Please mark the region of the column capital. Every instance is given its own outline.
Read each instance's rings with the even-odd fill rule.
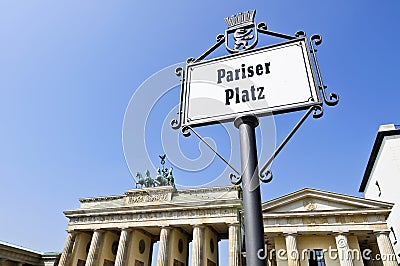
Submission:
[[[240,223],[238,222],[229,222],[231,223],[226,223],[227,226],[240,226]]]
[[[294,237],[298,236],[298,233],[296,232],[283,232],[283,234],[285,237],[290,236],[294,236]]]
[[[202,224],[192,224],[190,225],[194,228],[205,228],[207,225],[200,223]]]
[[[335,236],[342,235],[346,235],[346,237],[349,233],[349,231],[332,231],[332,234]]]
[[[169,232],[174,228],[171,226],[160,226],[159,229],[160,227],[160,232],[164,230],[168,231]]]
[[[163,225],[158,227],[162,229],[163,228],[167,229],[171,229],[174,227],[170,225]]]

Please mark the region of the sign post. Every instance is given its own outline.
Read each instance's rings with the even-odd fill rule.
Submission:
[[[256,10],[252,10],[225,18],[228,28],[223,35],[218,35],[216,44],[196,59],[192,58],[188,59],[186,69],[180,68],[176,69],[176,74],[181,77],[181,86],[179,118],[171,121],[172,128],[182,130],[183,135],[189,136],[191,131],[202,141],[235,172],[230,175],[231,182],[236,185],[242,183],[245,239],[246,265],[253,266],[266,266],[267,250],[264,249],[264,234],[261,204],[260,181],[268,184],[272,179],[272,172],[268,169],[271,163],[311,113],[315,119],[323,115],[323,103],[333,107],[339,102],[339,96],[334,93],[326,95],[327,86],[323,83],[314,47],[322,43],[321,35],[313,35],[308,41],[305,32],[299,31],[293,36],[269,31],[265,23],[254,24]],[[298,111],[307,110],[303,116],[263,166],[259,169],[256,145],[255,129],[259,123],[258,117]],[[241,157],[241,171],[239,171],[225,159],[194,130],[195,127],[231,121],[239,129]],[[259,33],[284,39],[284,42],[255,49],[259,39]],[[215,59],[203,60],[224,43],[229,54]]]
[[[255,128],[260,124],[256,116],[244,116],[238,118],[234,121],[234,125],[239,129],[240,139],[241,160],[242,172],[242,188],[243,198],[244,220],[245,234],[246,256],[246,265],[262,266],[266,266],[266,256],[264,256],[264,252],[259,252],[260,250],[264,250],[264,233],[262,212],[261,205],[261,199],[258,166],[258,161],[256,145]]]

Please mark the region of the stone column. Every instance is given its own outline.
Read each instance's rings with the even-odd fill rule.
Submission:
[[[286,248],[287,252],[288,264],[290,266],[300,266],[299,256],[299,252],[297,248],[296,235],[295,233],[286,233],[285,236]]]
[[[389,236],[390,231],[378,231],[380,232],[375,232],[375,234],[380,253],[380,256],[384,266],[396,266],[397,264],[396,256],[392,245]]]
[[[341,266],[354,266],[354,261],[352,257],[352,253],[353,254],[350,250],[348,243],[348,240],[346,235],[342,233],[338,233],[340,234],[335,235],[336,244],[338,252],[338,255],[340,263]]]
[[[90,266],[94,265],[95,258],[96,252],[99,246],[100,240],[100,238],[102,234],[102,232],[98,230],[94,231],[94,232],[92,237],[90,246],[89,251],[85,265],[86,266]]]
[[[155,242],[153,238],[152,237],[150,244],[150,249],[148,261],[148,265],[152,265],[152,261],[153,255],[154,244]]]
[[[124,265],[124,261],[126,246],[127,239],[129,235],[130,231],[130,229],[124,228],[121,231],[116,257],[115,266],[122,266]]]
[[[202,225],[195,225],[193,229],[193,233],[192,252],[192,266],[203,266],[203,258],[204,242],[203,244],[204,238],[204,226]]]
[[[2,258],[0,258],[0,266],[4,266],[6,261],[6,259]]]
[[[240,235],[239,224],[229,224],[229,266],[240,266],[241,264],[241,239]]]
[[[160,239],[158,251],[157,266],[167,266],[168,264],[169,241],[171,228],[167,227],[163,227],[162,229],[161,227],[160,238]]]
[[[67,262],[68,257],[72,249],[74,241],[75,241],[75,234],[73,231],[69,231],[66,240],[58,265],[61,266],[65,266]]]

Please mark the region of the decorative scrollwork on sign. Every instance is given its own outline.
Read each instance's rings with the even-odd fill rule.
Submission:
[[[171,127],[176,130],[180,128],[182,123],[182,115],[183,113],[182,108],[183,108],[182,104],[184,96],[184,85],[185,73],[183,68],[181,67],[177,67],[175,70],[175,74],[179,77],[181,77],[181,84],[180,99],[180,103],[178,115],[179,122],[177,119],[173,119],[170,123]]]
[[[260,33],[262,31],[266,31],[268,30],[267,28],[267,24],[264,22],[262,22],[257,25],[257,29]]]
[[[186,126],[181,128],[183,129],[181,130],[183,135],[183,136],[187,137],[191,136],[190,129],[190,128]]]
[[[260,181],[264,183],[268,183],[272,181],[273,177],[273,174],[271,170],[269,169],[268,168],[265,172],[265,173],[260,172],[259,177]]]
[[[186,62],[188,64],[190,64],[196,62],[196,59],[192,57],[191,57],[187,59]]]
[[[329,106],[334,106],[338,104],[339,100],[339,95],[335,93],[330,93],[329,96],[329,100],[326,93],[326,89],[327,87],[323,82],[321,73],[319,68],[318,61],[316,55],[316,51],[315,46],[319,46],[322,42],[322,38],[320,35],[316,34],[311,36],[310,40],[310,44],[312,53],[311,52],[314,61],[314,65],[317,73],[320,92],[325,103]]]
[[[242,177],[240,175],[238,176],[232,173],[230,173],[229,179],[230,177],[230,182],[234,185],[239,185],[242,181]]]
[[[333,92],[329,94],[329,99],[327,98],[326,91],[327,86],[323,85],[322,88],[320,85],[320,88],[322,91],[323,98],[325,103],[329,106],[334,106],[339,103],[339,98],[338,94],[337,94]]]
[[[316,46],[319,46],[322,42],[322,36],[318,34],[315,34],[311,36],[310,40],[314,42]]]
[[[224,41],[225,36],[222,34],[220,34],[216,36],[216,39],[217,43],[222,42],[220,41]]]
[[[299,38],[306,37],[306,33],[304,31],[300,30],[301,31],[297,31],[295,34],[296,37]]]
[[[313,118],[317,118],[315,119],[322,117],[323,115],[323,107],[319,105],[315,106],[313,108]]]

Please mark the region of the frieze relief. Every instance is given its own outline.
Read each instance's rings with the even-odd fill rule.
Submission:
[[[332,224],[337,223],[341,224],[364,223],[368,222],[367,215],[349,215],[347,216],[337,216],[333,217],[323,216],[307,216],[303,217],[283,218],[264,218],[264,223],[269,226],[288,225],[290,224],[295,225],[315,225]]]
[[[193,210],[187,210],[151,213],[138,213],[130,214],[108,215],[102,215],[78,217],[74,217],[70,218],[70,224],[77,224],[100,223],[121,222],[138,221],[142,221],[176,219],[204,218],[216,218],[233,216],[237,216],[237,209],[230,208],[232,209],[225,209]]]
[[[150,202],[169,201],[170,199],[170,193],[154,193],[150,194],[146,192],[139,192],[141,193],[136,193],[132,195],[127,196],[127,204],[132,205],[130,204],[145,203]]]
[[[351,216],[341,216],[335,217],[336,224],[337,223],[343,223],[341,224],[350,223],[364,223],[368,222],[367,217],[368,216],[362,215],[353,215]]]
[[[302,218],[303,222],[303,224],[328,224],[328,218],[326,217],[319,217],[311,216],[309,217],[304,217]]]

